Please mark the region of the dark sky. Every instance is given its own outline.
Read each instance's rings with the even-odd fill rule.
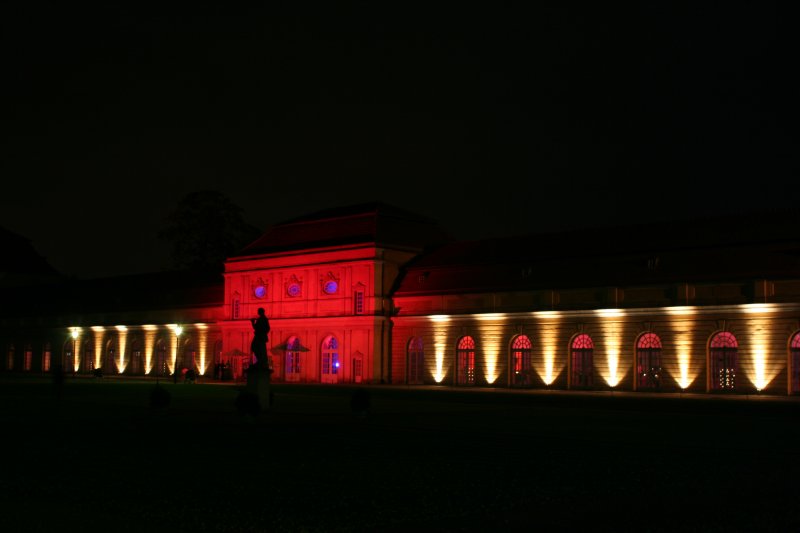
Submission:
[[[278,2],[248,8],[229,3],[180,11],[121,2],[81,7],[72,3],[19,2],[0,7],[3,70],[0,226],[23,235],[60,271],[79,278],[150,271],[166,266],[166,252],[155,236],[165,217],[187,192],[218,189],[244,209],[247,220],[260,228],[320,209],[379,199],[435,218],[459,238],[477,238],[641,221],[669,220],[713,213],[789,206],[795,200],[787,187],[798,174],[778,92],[779,52],[777,11],[772,2],[642,3],[622,8],[549,1],[511,9],[498,2],[454,9],[421,4],[371,2],[283,9]]]

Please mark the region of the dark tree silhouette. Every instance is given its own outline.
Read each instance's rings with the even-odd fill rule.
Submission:
[[[221,271],[226,258],[254,240],[261,234],[260,230],[246,222],[243,217],[243,210],[221,192],[210,190],[204,190],[187,194],[165,220],[164,227],[158,232],[158,237],[171,245],[173,267],[180,268]]]

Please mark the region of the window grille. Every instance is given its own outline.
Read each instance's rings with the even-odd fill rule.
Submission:
[[[364,291],[358,290],[354,292],[354,314],[364,314]]]
[[[580,334],[574,339],[572,344],[571,363],[570,385],[575,388],[589,388],[593,386],[593,342],[590,336],[586,334]]]
[[[457,384],[462,385],[475,385],[475,345],[474,340],[470,335],[460,338],[457,349]]]
[[[654,333],[645,333],[639,337],[637,344],[637,389],[656,389],[660,388],[662,375],[661,362],[661,355],[662,345],[659,336]]]
[[[720,332],[714,336],[710,344],[710,384],[712,390],[721,391],[731,391],[735,389],[736,385],[738,343],[734,335],[729,332]]]

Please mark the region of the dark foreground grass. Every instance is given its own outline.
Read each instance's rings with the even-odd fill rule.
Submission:
[[[800,531],[797,482],[800,477],[800,428],[796,402],[753,399],[697,399],[686,397],[535,393],[370,387],[368,414],[353,413],[350,401],[355,388],[273,384],[274,402],[269,411],[251,417],[236,410],[237,386],[161,383],[170,394],[170,405],[159,410],[149,404],[154,382],[67,379],[59,395],[49,380],[0,381],[4,465],[0,482],[2,531],[286,531],[309,532],[344,531]]]

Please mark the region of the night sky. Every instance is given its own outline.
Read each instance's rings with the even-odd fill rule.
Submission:
[[[81,278],[158,270],[166,266],[168,253],[155,236],[170,210],[190,191],[218,189],[244,209],[246,220],[259,228],[316,210],[370,201],[384,201],[437,219],[457,237],[467,239],[785,207],[795,202],[787,186],[798,173],[777,88],[780,52],[777,9],[772,2],[643,3],[623,8],[554,2],[530,3],[524,10],[489,2],[477,7],[373,2],[318,6],[266,2],[256,7],[222,3],[180,11],[164,6],[149,10],[134,1],[92,5],[17,1],[0,6],[3,47],[0,226],[25,236],[61,272]]]

